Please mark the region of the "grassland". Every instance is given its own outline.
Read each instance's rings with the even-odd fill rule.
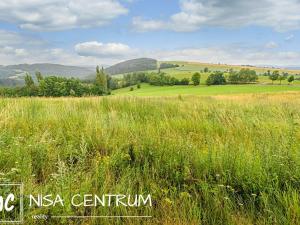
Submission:
[[[258,83],[261,84],[272,84],[272,82],[268,76],[262,75],[268,71],[272,71],[277,70],[281,72],[279,73],[285,72],[290,75],[294,75],[296,78],[300,78],[300,70],[291,70],[276,68],[266,68],[262,67],[244,66],[231,65],[221,64],[214,64],[194,62],[171,61],[167,63],[176,64],[180,67],[165,69],[160,70],[168,75],[169,75],[178,79],[188,78],[190,79],[195,72],[199,72],[201,75],[201,82],[203,85],[212,71],[223,71],[225,72],[231,69],[238,71],[243,68],[247,68],[256,71],[259,76]],[[117,74],[113,76],[121,78],[125,74]],[[292,83],[300,85],[300,80],[296,80]],[[203,72],[204,68],[208,68],[210,72],[206,73]],[[287,80],[283,80],[281,83],[284,84],[288,84]],[[280,84],[279,81],[275,81],[274,84]],[[148,72],[157,72],[157,70],[147,71]]]
[[[280,68],[257,67],[253,66],[230,65],[224,64],[215,64],[196,62],[189,62],[175,61],[171,61],[167,63],[170,63],[177,64],[181,67],[166,69],[164,71],[170,74],[179,75],[181,74],[192,75],[192,73],[196,71],[201,71],[205,69],[203,68],[207,68],[211,71],[216,71],[214,70],[223,71],[227,71],[231,69],[238,71],[243,68],[247,68],[253,70],[255,70],[258,74],[262,74],[267,72],[269,70],[271,71],[278,70],[281,72],[286,72],[293,75],[300,74],[300,70],[291,70]]]
[[[148,84],[142,84],[142,88],[137,90],[136,86],[134,91],[130,91],[130,87],[120,89],[113,91],[113,95],[138,96],[162,96],[185,95],[221,95],[232,94],[255,93],[270,93],[277,92],[300,91],[300,80],[295,80],[292,85],[288,84],[287,80],[279,81],[272,82],[269,77],[262,74],[268,71],[278,70],[281,72],[287,72],[290,74],[294,74],[296,78],[299,78],[300,70],[289,70],[274,68],[267,68],[244,66],[235,66],[219,64],[212,64],[191,62],[172,61],[168,63],[178,64],[180,67],[165,69],[160,70],[168,75],[169,75],[178,79],[187,78],[191,78],[195,72],[200,72],[201,76],[201,86],[165,86],[161,87],[157,86],[152,86]],[[204,73],[203,69],[207,67],[211,71],[217,70],[226,71],[232,68],[233,69],[238,71],[243,68],[254,69],[259,74],[257,84],[238,85],[206,86],[205,82],[211,72]],[[124,75],[116,75],[120,77]],[[151,72],[157,72],[156,70]]]
[[[142,96],[157,96],[192,95],[230,95],[234,94],[255,93],[266,93],[279,92],[296,91],[300,91],[300,85],[260,85],[262,84],[254,85],[231,85],[211,86],[207,86],[203,85],[199,86],[195,86],[191,85],[187,86],[152,86],[148,84],[142,84],[140,90],[135,87],[134,91],[130,91],[130,87],[119,89],[113,92],[113,95]]]
[[[31,209],[25,208],[26,224],[44,224],[30,218],[33,214],[43,213],[49,215],[108,215],[153,215],[147,219],[130,218],[120,219],[50,219],[46,224],[223,224],[300,224],[300,93],[273,93],[268,94],[219,95],[215,96],[150,97],[144,98],[115,96],[99,98],[71,98],[49,99],[38,98],[0,99],[0,182],[25,182],[25,193],[59,193],[66,196],[76,193],[151,193],[154,200],[153,208],[73,208],[69,206],[62,208],[57,207]]]
[[[208,68],[211,71],[227,71],[231,69],[238,71],[244,68],[247,69],[255,70],[257,73],[261,75],[269,71],[273,72],[273,71],[277,70],[281,73],[282,72],[286,72],[292,75],[300,75],[300,70],[292,70],[281,68],[258,67],[252,66],[231,65],[225,64],[216,64],[206,63],[196,62],[174,61],[166,61],[158,63],[167,63],[176,64],[180,67],[165,69],[160,70],[172,76],[179,78],[191,77],[194,72],[200,72],[204,70],[204,68]],[[152,70],[154,71],[148,71],[151,72],[157,72],[157,70]],[[203,76],[206,76],[208,74],[202,73]],[[118,74],[120,75],[115,75],[117,76],[121,76],[124,74]]]

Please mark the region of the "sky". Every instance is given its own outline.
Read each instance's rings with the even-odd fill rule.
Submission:
[[[163,60],[178,60],[243,65],[300,66],[300,0],[156,0],[0,0],[0,65],[27,63],[53,63],[84,66],[109,65],[132,58],[147,57]]]

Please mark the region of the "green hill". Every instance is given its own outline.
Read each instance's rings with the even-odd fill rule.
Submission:
[[[140,58],[138,59],[134,59],[122,62],[114,65],[110,67],[105,70],[108,74],[112,75],[128,73],[133,72],[142,71],[153,70],[157,69],[157,60],[148,58]]]

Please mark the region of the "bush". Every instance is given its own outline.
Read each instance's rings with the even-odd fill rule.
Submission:
[[[178,79],[175,78],[165,74],[166,73],[159,73],[157,74],[153,73],[148,76],[149,83],[152,85],[158,86],[171,85],[176,85],[180,84],[180,80],[179,82]]]
[[[209,85],[222,85],[226,84],[226,80],[224,76],[223,72],[215,72],[211,74],[206,81],[206,84]]]
[[[200,84],[200,80],[201,76],[200,73],[197,72],[193,74],[192,79],[193,84],[196,86]]]
[[[238,72],[231,70],[230,71],[228,77],[228,82],[232,84],[252,83],[256,82],[258,79],[258,77],[255,70],[246,69],[242,69]]]
[[[292,75],[288,77],[288,82],[289,84],[293,82],[295,79],[296,78]]]
[[[134,88],[132,87],[131,86],[130,91],[134,91]]]
[[[183,78],[180,82],[181,85],[189,85],[190,80],[187,78]]]
[[[161,63],[160,65],[160,69],[164,69],[173,68],[179,67],[180,66],[176,64],[166,63]]]

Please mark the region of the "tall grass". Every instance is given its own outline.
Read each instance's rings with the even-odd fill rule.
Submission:
[[[77,193],[122,193],[135,194],[151,193],[154,206],[140,209],[126,208],[73,208],[72,206],[34,209],[25,208],[26,224],[43,224],[34,220],[30,216],[40,213],[51,215],[153,215],[148,219],[97,219],[77,220],[51,219],[50,224],[223,224],[300,224],[300,126],[300,94],[290,93],[288,94],[267,94],[208,97],[179,97],[146,98],[124,97],[41,99],[0,99],[0,182],[23,182],[25,186],[25,193],[57,193],[67,196]]]

